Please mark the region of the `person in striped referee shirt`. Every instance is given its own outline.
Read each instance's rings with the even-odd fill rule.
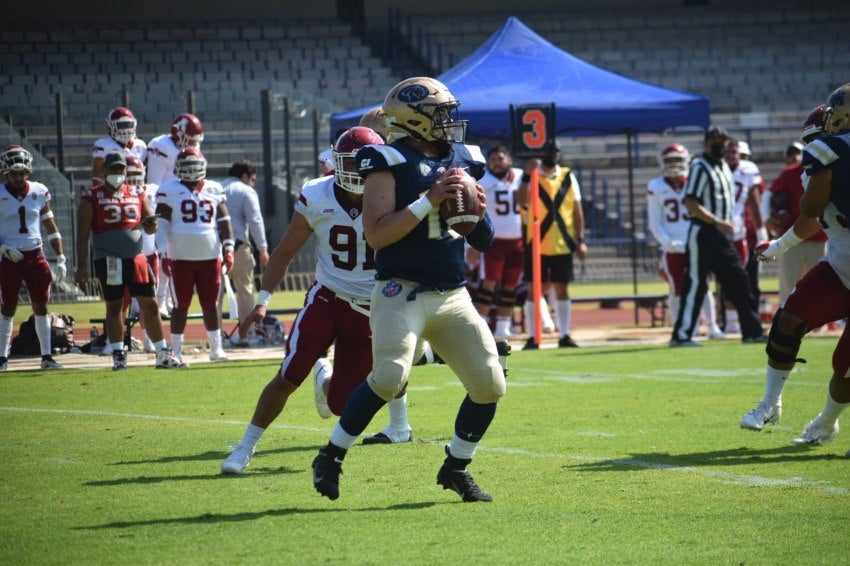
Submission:
[[[728,135],[722,127],[712,126],[705,132],[704,153],[692,161],[683,199],[691,219],[686,245],[686,271],[682,294],[682,301],[669,345],[673,347],[702,345],[692,340],[692,334],[699,320],[700,311],[707,288],[707,276],[712,272],[723,289],[726,297],[733,304],[739,315],[743,343],[762,343],[766,341],[757,310],[756,300],[748,281],[747,275],[731,242],[733,233],[732,212],[734,201],[734,185],[730,169],[723,159],[723,151]]]

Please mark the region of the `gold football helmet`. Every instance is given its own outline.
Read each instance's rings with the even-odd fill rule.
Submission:
[[[835,90],[829,97],[825,105],[824,118],[824,134],[831,135],[850,129],[850,83],[847,83]]]
[[[464,143],[467,129],[467,121],[458,119],[457,110],[460,103],[443,83],[428,77],[413,77],[400,82],[389,91],[383,104],[389,133],[388,142],[409,136],[422,141]]]
[[[377,107],[367,112],[359,121],[359,126],[370,128],[386,141],[389,134],[386,123],[386,115],[382,107]]]

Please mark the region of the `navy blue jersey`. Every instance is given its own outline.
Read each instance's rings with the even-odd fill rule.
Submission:
[[[845,131],[838,134],[817,139],[806,146],[803,152],[802,165],[807,175],[811,176],[823,169],[828,168],[832,169],[832,189],[831,200],[839,210],[846,218],[850,218],[850,131]]]
[[[406,279],[441,289],[450,289],[465,285],[464,238],[449,230],[439,214],[439,210],[436,206],[413,230],[398,241],[376,252],[375,259],[378,281],[394,278]],[[483,177],[485,161],[479,147],[454,144],[445,158],[428,157],[402,140],[389,145],[372,145],[361,148],[356,155],[360,175],[365,178],[372,172],[389,171],[395,179],[396,210],[401,210],[418,199],[433,186],[437,179],[449,169],[456,167],[464,169],[477,179]],[[470,244],[477,249],[486,250],[492,242],[494,229],[487,214],[467,238]]]

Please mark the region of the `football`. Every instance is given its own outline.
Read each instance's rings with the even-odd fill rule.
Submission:
[[[440,216],[452,230],[463,236],[469,235],[474,229],[480,219],[482,211],[476,187],[476,180],[464,170],[459,168],[454,168],[446,171],[445,176],[460,175],[464,177],[461,182],[464,188],[459,190],[455,197],[444,200],[440,207]]]

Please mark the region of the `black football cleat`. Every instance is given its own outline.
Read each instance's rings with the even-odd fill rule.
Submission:
[[[465,467],[472,461],[455,458],[451,456],[446,446],[447,457],[437,475],[437,484],[442,486],[444,489],[453,491],[459,494],[462,498],[462,502],[492,502],[494,497],[481,490]]]
[[[327,454],[325,450],[321,449],[318,454],[312,462],[313,476],[313,483],[316,490],[322,495],[332,500],[338,499],[339,495],[339,477],[342,472],[341,465],[342,461]]]
[[[572,347],[578,347],[578,345],[569,335],[565,335],[560,338],[558,344],[559,348]]]

